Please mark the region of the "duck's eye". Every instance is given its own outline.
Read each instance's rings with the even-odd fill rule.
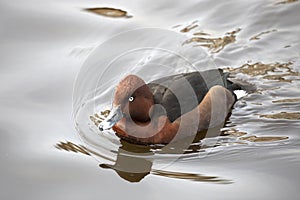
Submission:
[[[130,96],[128,100],[131,102],[135,101],[134,100],[134,97],[132,95],[131,98]]]

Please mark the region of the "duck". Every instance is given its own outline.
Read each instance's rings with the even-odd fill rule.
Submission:
[[[173,141],[176,141],[188,136],[194,135],[198,132],[212,128],[224,123],[232,108],[237,99],[234,91],[242,89],[240,85],[229,80],[229,73],[225,72],[221,69],[212,69],[200,72],[196,71],[171,75],[156,79],[147,83],[137,75],[129,74],[119,82],[115,89],[112,102],[112,107],[108,116],[100,123],[98,127],[100,131],[112,129],[119,138],[132,143],[148,145],[153,144],[167,144]]]

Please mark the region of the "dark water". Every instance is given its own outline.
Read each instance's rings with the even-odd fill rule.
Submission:
[[[189,197],[207,199],[298,199],[299,193],[300,139],[299,135],[300,121],[300,67],[299,16],[300,2],[275,0],[263,1],[169,1],[158,2],[142,1],[138,3],[129,1],[116,2],[52,1],[44,2],[32,0],[22,3],[1,0],[0,32],[1,72],[0,96],[1,164],[1,199],[90,199],[109,198],[154,199],[167,198],[180,199]],[[194,145],[194,153],[186,154],[182,158],[170,163],[167,159],[154,164],[145,160],[137,159],[145,171],[135,176],[105,168],[113,168],[113,161],[83,143],[75,129],[72,114],[72,91],[76,76],[84,62],[94,49],[113,35],[121,32],[143,27],[152,27],[168,29],[187,37],[186,44],[203,47],[215,62],[216,66],[225,68],[239,78],[255,85],[258,89],[237,102],[223,131],[227,136],[209,140],[205,144],[210,148],[210,141],[214,146],[203,157],[203,151]],[[107,15],[119,15],[113,18],[85,11],[86,8],[111,7],[119,9]],[[117,149],[120,155],[125,148],[134,151],[149,151],[145,148],[137,149],[130,144],[122,143],[123,148]],[[126,157],[118,157],[120,163],[130,163]],[[128,180],[140,182],[131,184]]]

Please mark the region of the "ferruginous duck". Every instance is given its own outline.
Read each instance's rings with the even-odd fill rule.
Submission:
[[[179,74],[165,77],[155,80],[146,84],[142,79],[135,75],[129,75],[119,82],[115,90],[114,97],[110,114],[104,121],[99,124],[99,129],[103,131],[111,128],[115,131],[117,136],[130,142],[144,144],[164,144],[169,143],[174,140],[179,140],[184,137],[193,135],[200,131],[208,129],[224,123],[232,107],[236,100],[236,96],[232,91],[240,89],[239,85],[228,80],[228,73],[224,73],[222,69],[215,69],[202,72],[195,72]]]

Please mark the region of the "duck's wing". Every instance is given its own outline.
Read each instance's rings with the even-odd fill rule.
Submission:
[[[163,106],[166,111],[168,118],[172,122],[182,115],[190,111],[196,107],[202,100],[210,88],[216,85],[221,85],[230,90],[233,86],[231,81],[227,81],[228,73],[223,73],[223,70],[219,69],[214,69],[201,72],[196,72],[186,73],[164,77],[153,81],[147,84],[154,95],[154,99],[155,103]],[[160,115],[162,112],[155,110],[154,111],[155,114]]]

